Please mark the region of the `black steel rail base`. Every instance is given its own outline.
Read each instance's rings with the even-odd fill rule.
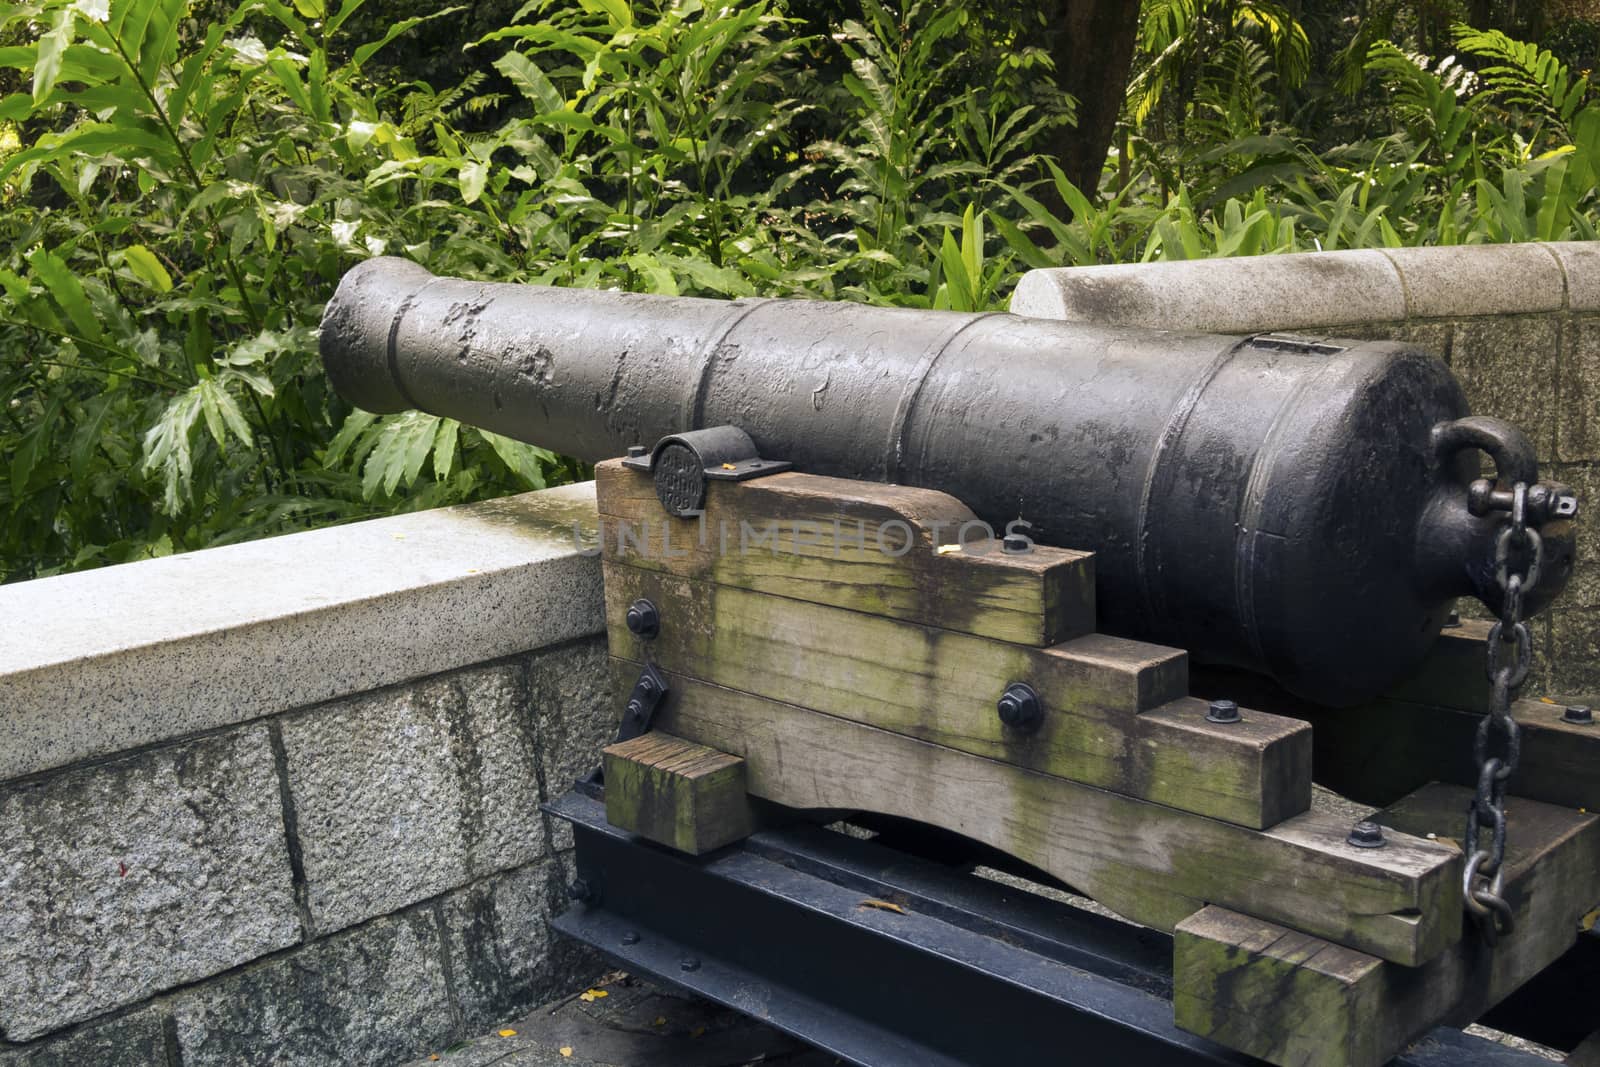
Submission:
[[[732,1007],[862,1067],[1059,1063],[1137,1065],[1259,1062],[1177,1029],[1172,1022],[1170,936],[1131,926],[837,833],[809,826],[764,832],[709,856],[691,858],[645,842],[607,824],[601,802],[574,791],[547,809],[574,825],[581,900],[553,922],[558,931],[601,950],[625,968]],[[1447,1028],[1438,1028],[1395,1062],[1416,1067],[1532,1067],[1549,1061]]]

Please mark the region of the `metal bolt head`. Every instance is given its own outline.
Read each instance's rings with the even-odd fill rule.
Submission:
[[[638,944],[640,940],[640,935],[636,932],[631,930],[623,933],[620,938],[621,944],[630,946]]]
[[[634,444],[627,447],[627,456],[630,458],[642,458],[648,451],[644,445],[640,444]]]
[[[701,966],[701,962],[696,958],[692,957],[687,957],[680,961],[680,969],[685,972],[693,972],[699,970]]]
[[[1458,611],[1452,610],[1448,614],[1443,626],[1446,628],[1452,628],[1459,627],[1461,623],[1460,615]]]
[[[1021,554],[1029,552],[1031,547],[1031,540],[1024,536],[1013,534],[1002,537],[1001,544],[1002,552],[1009,554]]]
[[[1037,726],[1042,716],[1042,705],[1036,692],[1028,683],[1012,682],[997,701],[996,708],[1003,725],[1016,729],[1031,729]]]
[[[1591,707],[1582,705],[1574,705],[1565,707],[1561,721],[1568,724],[1589,726],[1595,724],[1595,718]]]
[[[652,640],[659,634],[660,618],[658,609],[649,599],[638,599],[627,609],[625,620],[628,630],[645,641]]]
[[[585,880],[580,878],[573,881],[568,888],[568,895],[571,900],[580,903],[591,903],[597,899],[593,886]]]
[[[1382,827],[1378,824],[1369,820],[1364,820],[1355,824],[1347,839],[1349,844],[1361,848],[1376,848],[1383,847],[1386,843]]]
[[[1235,701],[1224,699],[1210,701],[1206,715],[1207,721],[1220,724],[1233,724],[1242,721],[1238,705]]]

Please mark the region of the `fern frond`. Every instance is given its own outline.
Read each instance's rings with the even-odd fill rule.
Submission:
[[[1481,72],[1481,96],[1530,111],[1551,124],[1564,141],[1571,141],[1570,125],[1575,114],[1587,101],[1590,86],[1586,77],[1573,77],[1565,65],[1552,53],[1533,43],[1516,41],[1498,30],[1480,31],[1464,24],[1453,27],[1454,38],[1463,52],[1492,61]]]

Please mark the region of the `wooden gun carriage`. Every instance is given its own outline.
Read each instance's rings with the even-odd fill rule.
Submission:
[[[1184,651],[1095,633],[1093,554],[1035,545],[1010,553],[959,501],[939,492],[791,473],[710,484],[702,516],[680,521],[660,505],[650,475],[613,460],[596,467],[608,629],[616,687],[625,695],[652,672],[667,688],[645,731],[605,750],[603,805],[608,823],[691,857],[712,854],[780,818],[772,807],[892,816],[933,825],[1007,856],[1142,925],[1172,933],[1171,1008],[1178,1028],[1278,1064],[1381,1064],[1440,1023],[1470,1023],[1573,949],[1600,904],[1600,818],[1585,811],[1600,800],[1600,731],[1552,704],[1524,700],[1518,711],[1528,737],[1509,818],[1508,894],[1516,910],[1516,937],[1492,950],[1464,928],[1458,839],[1474,770],[1464,758],[1478,712],[1461,674],[1481,676],[1481,627],[1462,623],[1422,674],[1391,698],[1323,715],[1257,682],[1252,696],[1287,713],[1228,706],[1229,676],[1202,678],[1219,702],[1197,698]],[[1386,807],[1371,817],[1378,839],[1364,842],[1353,819],[1312,809],[1314,776]],[[916,904],[862,895],[860,904],[890,936]],[[1391,766],[1373,756],[1372,717],[1383,716],[1382,732],[1417,739]],[[1021,684],[1037,702],[1006,719],[996,705]],[[603,869],[582,872],[602,912],[610,879]],[[970,1020],[1001,1063],[1018,1053]]]
[[[1098,332],[969,317],[922,320],[851,311],[842,336],[872,339],[870,358],[807,333],[785,338],[782,316],[847,313],[473,285],[375,261],[347,278],[324,321],[323,352],[340,390],[373,411],[419,405],[595,459],[599,529],[584,532],[604,563],[606,628],[622,726],[600,772],[552,807],[574,826],[579,877],[558,928],[625,964],[767,1020],[854,1063],[1250,1062],[1329,1064],[1529,1062],[1521,1053],[1451,1030],[1485,1016],[1550,1044],[1595,1050],[1600,1022],[1600,729],[1579,709],[1519,700],[1520,758],[1502,799],[1505,851],[1493,889],[1508,933],[1491,945],[1468,919],[1462,821],[1485,803],[1473,743],[1485,714],[1484,624],[1445,621],[1443,608],[1468,594],[1511,616],[1479,559],[1511,507],[1544,534],[1546,580],[1528,595],[1536,610],[1566,581],[1576,501],[1544,484],[1520,434],[1471,416],[1438,362],[1388,347]],[[1125,370],[1124,349],[1147,343],[1191,361],[1196,377],[1137,441],[1083,398]],[[1049,423],[1027,399],[1053,382],[1054,363],[999,396],[982,380],[984,351],[1019,359],[1043,342],[1092,348],[1072,389],[1046,399],[1079,405],[1072,420]],[[869,414],[828,399],[864,400],[888,363],[912,376]],[[1080,895],[1075,905],[967,872],[981,864]],[[1312,803],[1314,781],[1379,810],[1364,819]],[[1374,464],[1352,433],[1395,432],[1394,462]],[[800,367],[750,376],[750,360],[788,345]],[[1004,485],[962,448],[971,443],[1002,454]],[[1095,456],[1064,460],[1058,438],[1069,425]],[[1498,481],[1469,482],[1480,448],[1493,457]],[[1170,524],[1151,509],[1158,490],[1181,500]],[[1365,601],[1358,611],[1334,609],[1342,581]],[[718,411],[748,411],[756,426],[716,425]],[[844,820],[875,836],[869,841],[817,827]],[[872,440],[890,441],[888,467],[863,452]],[[885,357],[901,324],[920,341]],[[1009,508],[1046,516],[1042,538]],[[688,387],[664,372],[698,367]]]

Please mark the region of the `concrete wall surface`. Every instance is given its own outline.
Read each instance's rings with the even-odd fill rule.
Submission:
[[[576,551],[571,524],[595,525],[592,482],[478,505],[390,518],[0,588],[7,637],[0,644],[0,1067],[63,1065],[385,1064],[437,1050],[534,1006],[592,968],[548,934],[544,918],[566,905],[570,844],[538,807],[595,764],[619,717],[606,692],[599,562]]]
[[[1600,241],[1347,251],[1042,270],[1024,275],[1010,306],[1016,314],[1101,324],[1245,334],[1288,331],[1315,338],[1395,339],[1414,343],[1442,356],[1463,386],[1474,412],[1504,418],[1526,431],[1538,446],[1542,476],[1571,485],[1581,497],[1579,564],[1567,590],[1554,608],[1533,620],[1537,666],[1524,694],[1600,704]]]

